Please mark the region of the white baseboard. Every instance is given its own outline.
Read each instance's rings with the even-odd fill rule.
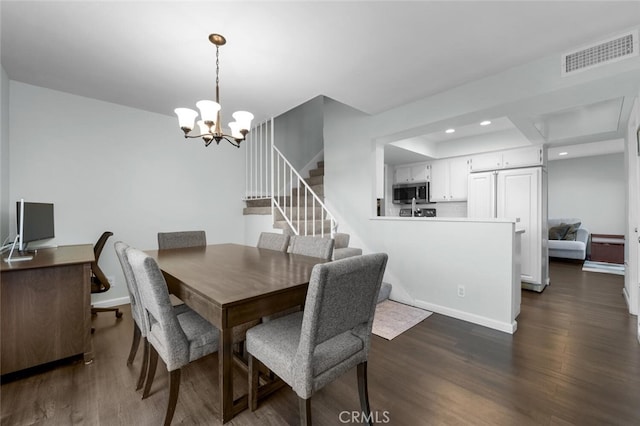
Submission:
[[[511,334],[515,333],[517,329],[517,320],[510,323],[499,321],[493,319],[462,311],[434,304],[419,300],[414,300],[412,304],[413,306],[451,317],[475,324]]]
[[[123,305],[128,304],[130,304],[130,300],[128,296],[124,297],[123,297],[112,299],[92,303],[92,306],[98,308],[105,308]]]

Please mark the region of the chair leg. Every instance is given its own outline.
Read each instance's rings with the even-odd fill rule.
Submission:
[[[166,414],[164,424],[166,426],[170,425],[174,414],[179,392],[181,375],[181,370],[177,369],[170,372],[170,391]]]
[[[311,413],[311,398],[306,399],[298,397],[299,401],[300,426],[312,426]]]
[[[136,387],[136,391],[142,388],[148,368],[149,362],[149,344],[145,336],[142,340],[143,340],[143,358],[141,368]]]
[[[248,396],[249,400],[248,403],[250,411],[255,411],[257,408],[257,400],[259,380],[259,361],[250,354],[248,354],[248,375],[249,379],[248,388]]]
[[[146,382],[144,387],[142,399],[148,397],[152,383],[154,378],[157,365],[158,358],[158,354],[154,347],[150,344],[148,344],[149,348],[149,362],[147,375]]]
[[[139,327],[138,326],[134,321],[133,337],[129,355],[127,360],[127,364],[128,366],[132,365],[134,359],[136,355],[139,345],[141,336],[141,332]]]
[[[120,318],[124,315],[122,314],[124,313],[120,312],[119,308],[100,308],[92,307],[91,310],[92,315],[96,315],[99,312],[114,312],[116,317],[116,318]]]
[[[361,408],[363,414],[367,420],[367,424],[371,426],[371,421],[370,408],[368,394],[367,371],[367,361],[358,364],[357,369],[358,386]]]

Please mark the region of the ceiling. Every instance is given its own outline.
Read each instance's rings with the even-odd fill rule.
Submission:
[[[223,118],[236,110],[250,110],[258,122],[277,115],[322,94],[372,115],[583,44],[638,24],[640,1],[556,1],[552,2],[522,1],[440,1],[355,1],[255,2],[173,1],[0,1],[2,65],[10,79],[171,116],[176,106],[193,107],[199,99],[215,97],[215,49],[206,38],[213,32],[225,35],[228,43],[220,49],[220,86]],[[527,140],[543,140],[538,129],[544,128],[569,144],[596,141],[559,134],[557,111],[540,111],[527,126],[511,123]],[[564,119],[578,116],[562,109]],[[593,105],[592,109],[605,110],[608,105]],[[425,141],[437,136],[425,135]]]

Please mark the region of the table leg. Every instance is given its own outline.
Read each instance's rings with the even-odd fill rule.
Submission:
[[[219,375],[220,397],[221,419],[224,424],[233,418],[233,378],[232,339],[232,332],[231,328],[223,328],[220,333],[219,350],[218,356],[219,358]]]

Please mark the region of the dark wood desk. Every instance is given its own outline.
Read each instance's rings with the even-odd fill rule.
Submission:
[[[1,352],[0,358],[1,374],[5,374],[53,361],[80,354],[84,354],[85,363],[93,359],[91,340],[91,316],[90,283],[91,263],[94,259],[93,246],[89,244],[38,250],[32,260],[8,263],[0,260],[0,290]]]
[[[170,292],[182,299],[185,303],[220,329],[219,360],[220,411],[222,423],[227,422],[237,413],[247,408],[247,395],[233,401],[232,356],[232,327],[304,303],[308,284],[313,266],[324,261],[311,257],[283,253],[271,250],[232,244],[223,244],[204,247],[146,252],[156,259],[165,276]]]

